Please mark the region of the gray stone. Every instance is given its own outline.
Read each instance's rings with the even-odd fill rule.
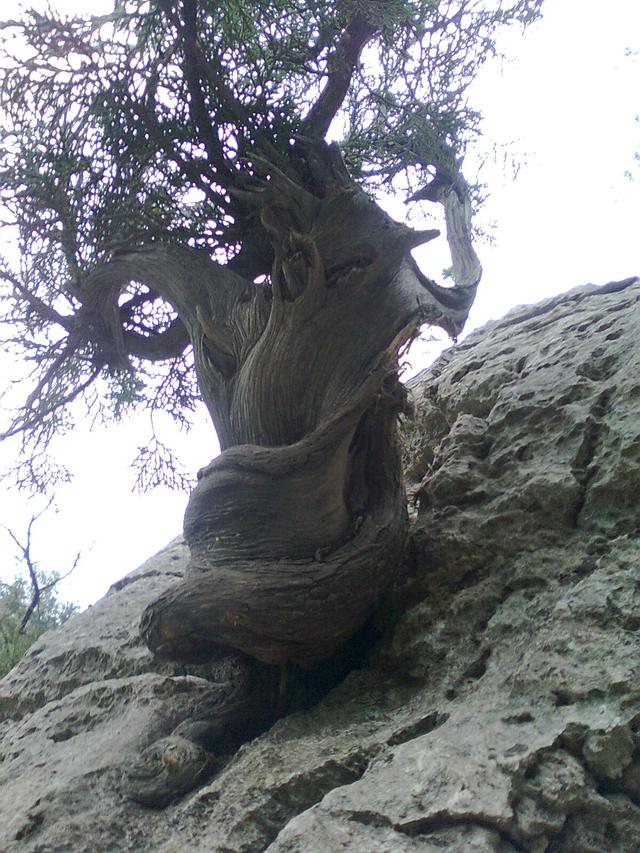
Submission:
[[[109,851],[327,853],[331,851],[527,853],[630,852],[640,849],[639,764],[640,684],[640,280],[589,287],[514,312],[466,339],[410,384],[417,415],[403,426],[408,488],[412,499],[411,578],[399,597],[407,604],[372,653],[367,667],[353,672],[314,709],[287,717],[249,744],[190,794],[158,811],[134,804],[122,795],[122,773],[135,754],[188,718],[204,718],[223,686],[215,667],[181,668],[158,664],[138,640],[137,625],[142,608],[185,571],[186,552],[179,539],[118,585],[98,605],[42,639],[0,684],[0,850],[10,853]]]

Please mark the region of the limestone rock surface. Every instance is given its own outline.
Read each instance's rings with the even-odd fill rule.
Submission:
[[[225,681],[215,667],[180,668],[158,663],[141,643],[136,629],[143,607],[184,573],[187,549],[179,539],[115,586],[103,600],[54,633],[46,634],[0,684],[0,852],[83,853],[106,851],[323,853],[329,851],[514,853],[638,853],[640,839],[640,279],[599,287],[588,287],[515,311],[464,340],[411,383],[416,417],[403,425],[407,477],[413,517],[405,587],[396,596],[403,606],[366,661],[312,710],[284,718],[264,735],[245,745],[223,769],[190,794],[160,811],[130,803],[121,793],[122,768],[132,755],[192,716],[206,717]]]

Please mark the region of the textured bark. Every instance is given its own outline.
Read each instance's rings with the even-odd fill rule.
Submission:
[[[370,616],[395,578],[406,540],[407,519],[396,432],[397,415],[405,406],[405,393],[397,378],[398,353],[424,322],[441,325],[453,335],[463,326],[481,271],[470,242],[469,208],[452,192],[443,200],[458,288],[444,289],[422,275],[410,255],[411,249],[438,236],[438,231],[416,232],[390,219],[349,177],[336,147],[322,145],[309,150],[306,188],[261,160],[262,183],[242,197],[256,206],[274,249],[271,288],[253,284],[192,249],[156,246],[121,258],[95,274],[90,286],[110,294],[131,279],[149,284],[172,302],[193,344],[198,381],[221,441],[222,455],[201,471],[185,517],[185,537],[192,554],[188,576],[145,609],[140,632],[156,655],[183,662],[204,661],[224,648],[239,650],[268,665],[312,667],[330,657]],[[271,703],[273,716],[283,709],[283,695]],[[124,337],[114,345],[126,348]],[[263,720],[264,708],[254,711]]]
[[[316,149],[314,195],[265,163],[265,183],[254,195],[275,250],[269,318],[253,307],[251,333],[238,324],[220,323],[220,306],[198,307],[202,344],[197,354],[201,384],[209,384],[212,415],[220,431],[224,453],[203,470],[185,516],[185,534],[192,555],[190,576],[145,611],[141,631],[154,652],[180,660],[202,659],[218,644],[240,649],[267,663],[312,666],[331,655],[367,618],[392,580],[404,546],[406,519],[395,432],[396,414],[404,407],[404,394],[397,381],[397,353],[425,319],[457,331],[470,305],[469,292],[451,294],[446,308],[437,287],[421,275],[410,259],[410,248],[437,236],[437,232],[417,233],[393,221],[352,183],[335,148]]]

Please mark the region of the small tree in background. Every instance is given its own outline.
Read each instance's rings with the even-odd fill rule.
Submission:
[[[32,554],[32,539],[34,525],[53,504],[52,498],[43,509],[30,518],[24,537],[20,538],[9,528],[5,528],[7,534],[13,541],[19,553],[19,561],[25,565],[28,578],[17,576],[9,583],[0,582],[0,678],[10,670],[38,637],[48,630],[59,627],[80,609],[76,604],[59,601],[56,588],[59,582],[67,577],[75,570],[81,556],[78,552],[70,569],[65,573],[39,571]]]
[[[42,634],[51,629],[58,628],[79,611],[77,604],[59,601],[56,586],[61,579],[60,573],[38,573],[38,583],[41,595],[38,604],[25,624],[25,617],[31,606],[33,599],[33,588],[28,580],[22,577],[17,577],[10,583],[0,583],[0,678],[6,674],[20,659],[28,649]]]

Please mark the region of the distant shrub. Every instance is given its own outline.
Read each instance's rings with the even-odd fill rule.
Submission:
[[[32,597],[32,587],[26,578],[16,577],[10,584],[0,583],[0,678],[4,676],[20,659],[37,638],[50,629],[59,627],[80,610],[77,604],[59,600],[55,584],[60,576],[56,573],[44,573],[38,573],[38,581],[41,592],[40,599],[26,626],[21,630],[23,619],[29,608]]]

